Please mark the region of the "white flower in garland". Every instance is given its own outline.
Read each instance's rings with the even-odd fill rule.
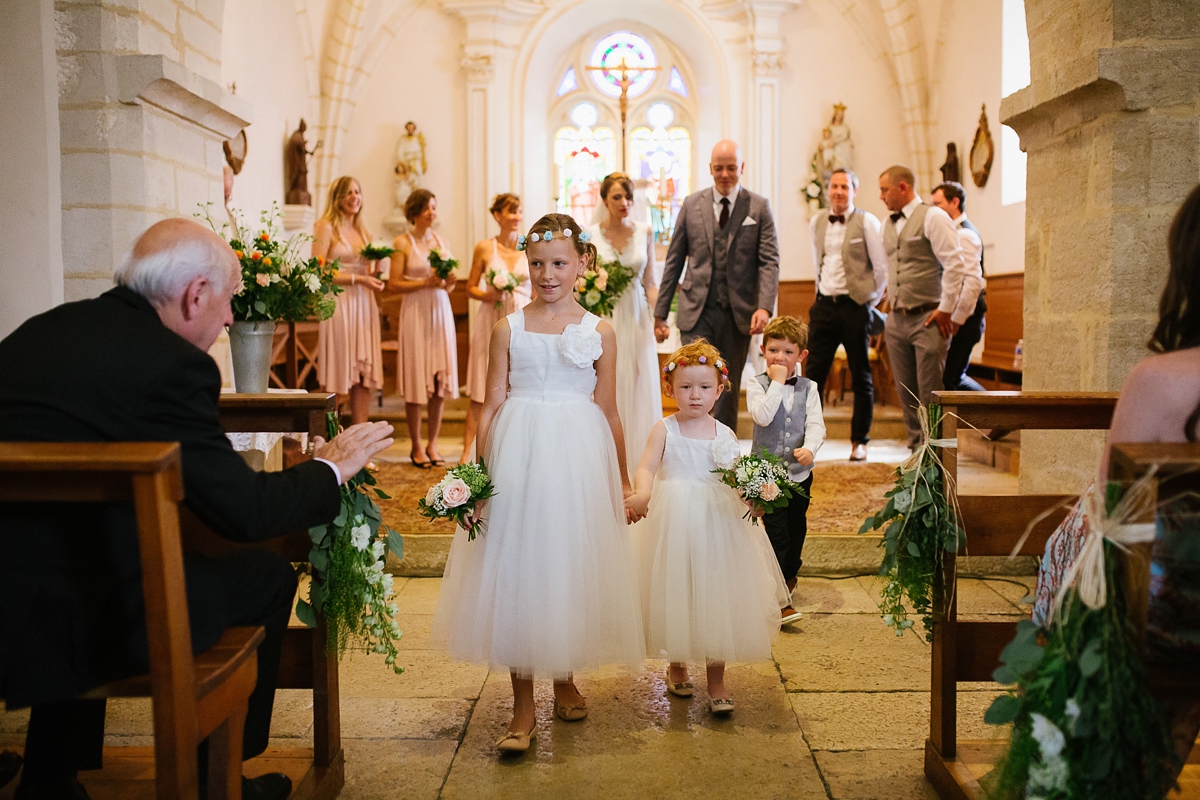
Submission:
[[[351,543],[354,548],[360,551],[364,550],[368,547],[371,537],[370,526],[365,523],[351,529]]]

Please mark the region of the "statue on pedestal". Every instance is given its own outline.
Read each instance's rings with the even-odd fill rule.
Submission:
[[[953,181],[954,182],[960,182],[960,162],[958,157],[956,144],[951,142],[946,144],[947,150],[946,161],[940,168],[943,182]]]
[[[423,133],[419,131],[415,122],[410,121],[405,124],[405,132],[397,143],[394,169],[395,179],[394,197],[395,207],[390,215],[384,221],[384,226],[397,235],[403,233],[408,227],[403,211],[406,200],[411,193],[423,185],[423,177],[427,170],[425,149],[426,143]]]
[[[312,205],[312,197],[308,190],[307,175],[307,161],[323,144],[319,140],[311,151],[306,149],[305,133],[307,124],[301,119],[298,126],[289,139],[285,147],[285,203],[289,205]]]
[[[834,111],[830,124],[822,129],[822,138],[813,160],[821,186],[827,186],[833,170],[840,168],[852,169],[853,151],[849,128],[844,121],[846,105],[839,103],[834,105]]]

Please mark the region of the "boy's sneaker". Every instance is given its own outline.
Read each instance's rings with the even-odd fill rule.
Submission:
[[[783,608],[781,612],[781,624],[788,624],[796,621],[802,618],[802,614],[789,605]]]

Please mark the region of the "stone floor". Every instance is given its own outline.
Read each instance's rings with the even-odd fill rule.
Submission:
[[[915,635],[897,639],[877,618],[874,578],[802,578],[795,597],[806,617],[781,633],[771,662],[731,667],[727,680],[739,707],[729,720],[715,720],[707,710],[702,667],[695,670],[697,696],[689,701],[665,696],[662,664],[654,661],[635,673],[615,670],[578,676],[592,712],[586,722],[565,723],[552,718],[550,683],[538,683],[538,739],[524,758],[499,759],[493,747],[509,720],[511,696],[507,675],[453,662],[428,644],[440,578],[397,579],[404,675],[394,675],[377,656],[349,655],[342,666],[342,723],[348,775],[343,800],[397,798],[629,798],[707,796],[804,799],[935,798],[922,775],[922,747],[928,728],[929,647]],[[960,581],[960,614],[977,617],[1021,615],[1019,600],[1030,591],[1030,578]],[[304,691],[281,691],[273,726],[274,746],[302,746],[311,736],[310,698]],[[111,701],[108,723],[109,745],[149,745],[149,701]],[[964,685],[960,691],[960,737],[976,739],[1006,735],[981,723],[982,714],[996,693],[994,685]],[[0,713],[0,745],[21,743],[26,713]],[[0,800],[10,800],[13,786],[0,791]]]

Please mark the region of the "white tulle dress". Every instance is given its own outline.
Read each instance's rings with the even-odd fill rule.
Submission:
[[[561,335],[526,332],[523,310],[509,315],[509,394],[493,421],[486,444],[485,461],[497,492],[486,508],[486,530],[472,542],[458,529],[451,547],[432,628],[432,640],[458,659],[509,669],[523,677],[542,676],[565,678],[570,672],[617,663],[640,666],[645,656],[635,570],[629,545],[616,452],[609,424],[592,398],[597,378],[593,362],[603,353],[596,315],[587,314],[579,325],[568,325]]]
[[[780,609],[788,603],[788,592],[765,530],[742,519],[747,509],[733,489],[720,482],[714,471],[724,448],[726,459],[735,458],[741,451],[733,431],[718,421],[716,437],[708,441],[683,437],[674,415],[663,420],[667,433],[661,465],[654,484],[647,517],[632,527],[639,576],[648,656],[683,663],[762,661],[771,658],[771,645],[780,630]]]
[[[603,235],[600,224],[595,224],[589,229],[602,261],[619,261],[635,273],[634,281],[618,300],[611,319],[617,341],[616,386],[618,414],[621,420],[626,443],[627,462],[631,471],[636,469],[654,424],[661,418],[663,413],[656,342],[654,335],[652,311],[649,307],[643,277],[647,264],[649,225],[635,221],[634,229],[623,251],[617,251]]]

